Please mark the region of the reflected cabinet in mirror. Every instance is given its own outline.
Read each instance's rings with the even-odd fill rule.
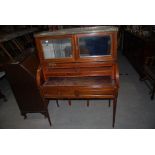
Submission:
[[[67,38],[63,39],[56,39],[42,40],[41,42],[43,50],[43,54],[45,59],[60,58],[65,58],[72,57],[72,50],[71,39],[69,38],[65,39]]]
[[[111,38],[108,34],[107,36],[103,35],[101,36],[93,36],[79,37],[78,40],[79,45],[80,57],[97,56],[102,56],[111,55]]]

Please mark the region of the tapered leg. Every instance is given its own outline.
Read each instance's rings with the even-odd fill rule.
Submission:
[[[111,99],[109,99],[109,108],[111,105]]]
[[[89,107],[89,100],[87,100],[87,107]]]
[[[70,107],[71,105],[71,100],[68,100],[68,103]]]
[[[56,100],[57,107],[59,107],[58,100]]]
[[[112,125],[114,129],[115,122],[116,110],[117,102],[117,98],[114,98],[113,101],[113,122]]]
[[[47,116],[50,126],[52,126],[52,124],[50,118],[48,111],[47,112]]]
[[[21,115],[24,116],[24,119],[28,118],[27,117],[26,113],[21,112]]]
[[[48,118],[48,119],[50,126],[52,125],[48,111],[47,107],[49,102],[49,100],[48,99],[44,99],[45,107],[46,111],[45,109],[46,112],[42,112],[42,114],[46,117],[44,118]]]
[[[50,126],[52,125],[48,111],[43,113],[42,114],[46,117],[44,118],[48,118],[48,119]]]
[[[4,101],[8,101],[7,100],[4,94],[3,95],[0,89],[0,100],[2,97]]]
[[[155,99],[154,98],[155,90],[155,86],[154,86],[152,91],[151,94],[152,92],[151,96],[151,100]]]

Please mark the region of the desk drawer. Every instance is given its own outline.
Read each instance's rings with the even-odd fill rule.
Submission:
[[[79,88],[75,87],[77,88],[71,87],[51,87],[47,86],[49,87],[45,87],[41,90],[43,90],[44,97],[55,98],[85,98],[90,97],[94,98],[103,96],[103,97],[107,96],[108,97],[110,95],[114,95],[114,89],[112,88],[105,88],[107,89],[99,88],[85,88],[81,87]]]
[[[79,89],[74,90],[75,97],[76,95],[77,97],[80,96],[95,95],[93,96],[102,95],[100,96],[105,95],[111,95],[115,92],[114,91],[113,89],[109,89],[95,88],[97,89],[93,88],[94,89],[90,88],[92,89],[87,89],[83,88],[85,89],[81,89],[77,90]]]

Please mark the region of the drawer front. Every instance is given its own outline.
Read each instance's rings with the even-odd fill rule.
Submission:
[[[48,87],[44,87],[42,90],[44,97],[51,98],[76,98],[74,99],[79,98],[101,98],[104,97],[105,99],[107,95],[107,98],[114,95],[114,89],[112,88],[105,88],[107,89],[99,88],[81,88],[83,87],[79,88],[75,87],[76,88],[72,87],[54,87],[46,86]]]
[[[61,98],[59,97],[64,96],[64,97],[67,96],[65,97],[69,96],[73,96],[74,95],[74,91],[70,88],[60,87],[54,87],[46,86],[48,87],[43,87],[42,91],[45,97],[57,98]]]
[[[62,77],[66,76],[71,77],[75,77],[79,76],[77,77],[89,76],[87,75],[92,76],[111,76],[112,74],[112,67],[108,67],[110,66],[106,67],[92,67],[88,69],[89,68],[83,68],[85,67],[79,68],[70,68],[60,69],[62,68],[54,69],[47,69],[46,73],[45,71],[45,76],[48,77]]]

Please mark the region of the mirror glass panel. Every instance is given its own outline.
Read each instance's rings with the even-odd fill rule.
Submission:
[[[103,36],[96,36],[80,37],[79,40],[79,45],[80,53],[80,57],[96,56],[102,56],[111,55],[111,40],[110,36],[105,36],[105,35]]]
[[[65,39],[67,38],[63,39],[55,39],[45,40],[41,41],[42,46],[44,54],[44,58],[46,59],[57,58],[65,58],[72,57],[71,39],[69,38]]]

